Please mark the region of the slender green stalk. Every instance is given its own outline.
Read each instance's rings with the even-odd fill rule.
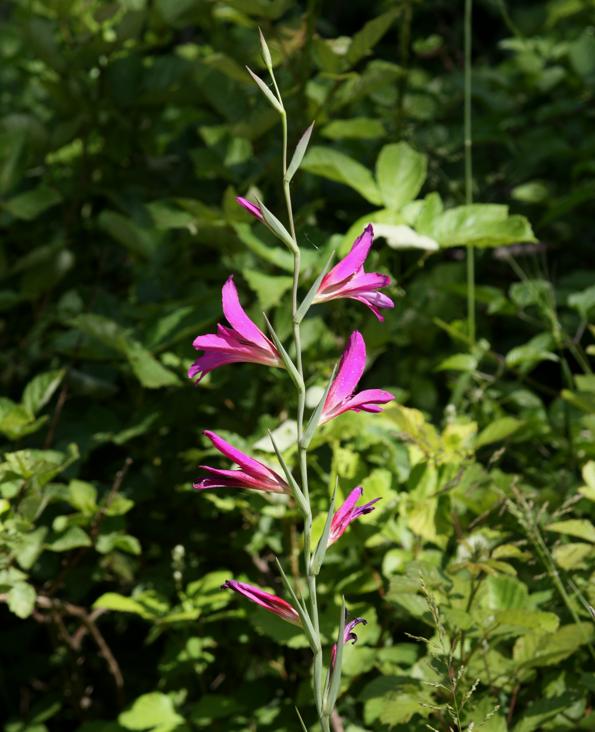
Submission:
[[[290,234],[295,245],[291,306],[292,314],[296,367],[301,379],[301,384],[298,389],[297,430],[297,441],[301,486],[307,505],[304,515],[304,567],[306,575],[310,616],[318,643],[313,650],[314,655],[313,666],[313,683],[316,705],[323,732],[330,732],[330,717],[323,709],[323,659],[321,646],[317,597],[316,578],[312,571],[312,552],[311,545],[312,515],[310,503],[307,458],[307,448],[304,444],[305,387],[303,377],[303,368],[300,319],[298,317],[298,292],[301,267],[301,256],[296,234],[290,187],[290,182],[287,178],[288,162],[288,131],[287,116],[274,74],[271,74],[275,91],[282,108],[281,118],[283,141],[282,160],[283,188]]]
[[[472,169],[472,123],[471,108],[472,66],[471,54],[472,42],[472,0],[465,0],[464,27],[464,145],[465,171],[465,204],[471,204],[473,197],[472,188],[473,184]],[[475,255],[473,245],[468,245],[467,250],[467,302],[468,332],[471,344],[474,345],[476,338],[475,305]]]

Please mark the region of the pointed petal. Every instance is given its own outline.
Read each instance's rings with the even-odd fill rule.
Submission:
[[[363,493],[363,488],[358,486],[352,490],[340,508],[338,509],[333,517],[331,525],[331,534],[337,533],[340,527],[348,520],[357,502]]]
[[[236,197],[236,202],[240,205],[252,215],[261,221],[263,220],[263,216],[260,207],[247,199],[242,197]]]
[[[329,286],[335,285],[353,275],[363,266],[373,242],[373,228],[371,224],[365,228],[363,232],[355,241],[348,255],[342,260],[326,275],[321,284],[321,291]]]
[[[270,342],[262,332],[247,315],[240,304],[237,290],[233,281],[233,274],[228,279],[223,287],[222,294],[222,301],[223,311],[227,320],[237,332],[247,341],[267,350],[271,350],[272,346]]]
[[[273,492],[278,493],[285,492],[277,483],[270,480],[256,477],[241,470],[233,470],[213,468],[209,466],[201,465],[200,468],[210,473],[215,478],[205,478],[193,484],[193,487],[198,490],[209,488],[222,487],[242,488],[267,492]]]
[[[225,589],[230,589],[245,597],[256,604],[286,620],[297,625],[301,624],[299,616],[297,612],[290,603],[275,595],[266,592],[257,587],[253,586],[249,584],[233,580],[227,580],[221,587]]]
[[[203,433],[222,454],[230,460],[238,465],[245,471],[255,477],[259,477],[266,480],[276,479],[281,484],[285,483],[277,474],[262,463],[250,457],[213,432],[206,429]]]
[[[365,343],[361,333],[355,331],[351,334],[346,348],[341,358],[337,374],[326,399],[323,414],[323,422],[325,413],[331,410],[346,398],[350,397],[362,376],[365,367],[366,357]]]

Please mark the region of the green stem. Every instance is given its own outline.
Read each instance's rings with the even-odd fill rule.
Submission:
[[[465,171],[465,201],[467,205],[471,204],[473,196],[472,189],[473,182],[472,173],[472,121],[471,112],[472,66],[471,55],[472,33],[472,0],[465,0],[464,29],[464,145]],[[467,249],[467,299],[468,333],[472,345],[474,345],[476,337],[475,306],[475,256],[473,246],[469,245]]]
[[[313,685],[317,710],[323,732],[330,732],[329,719],[323,712],[323,659],[321,646],[317,597],[316,579],[311,570],[312,553],[311,548],[312,515],[310,501],[307,459],[307,449],[303,444],[305,403],[305,388],[303,376],[303,366],[300,324],[297,319],[299,282],[301,267],[301,256],[296,234],[290,187],[290,183],[286,179],[288,163],[288,129],[286,113],[284,109],[281,115],[283,138],[283,188],[290,234],[295,244],[291,307],[292,311],[293,333],[295,349],[296,367],[301,378],[301,385],[298,390],[297,429],[297,446],[298,450],[301,488],[307,503],[307,512],[304,517],[304,564],[307,582],[311,621],[318,641],[314,650],[313,669]],[[273,83],[278,97],[281,102],[279,90],[273,74]]]

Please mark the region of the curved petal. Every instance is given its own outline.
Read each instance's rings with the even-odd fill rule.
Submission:
[[[259,477],[269,481],[272,480],[277,481],[281,484],[285,483],[275,472],[259,461],[252,458],[236,448],[214,432],[206,430],[203,433],[222,454],[245,471],[255,477]]]
[[[344,502],[334,515],[331,524],[331,536],[337,533],[344,524],[345,528],[349,522],[349,518],[357,502],[363,493],[363,488],[358,486],[352,490]]]
[[[236,197],[236,202],[240,205],[247,211],[256,218],[262,221],[263,217],[260,207],[247,199],[242,197]]]
[[[267,350],[271,350],[272,345],[262,332],[247,315],[240,304],[237,290],[233,281],[233,274],[227,280],[222,290],[222,304],[224,315],[235,331],[247,341]]]
[[[341,358],[337,374],[327,396],[322,414],[333,409],[341,402],[352,394],[364,371],[366,359],[366,349],[364,340],[360,332],[355,331],[351,334],[346,348]]]
[[[342,260],[323,278],[320,289],[335,285],[353,275],[363,266],[373,242],[373,228],[370,223],[355,241],[346,257]]]
[[[240,470],[219,469],[204,465],[198,467],[217,477],[213,478],[206,478],[193,484],[193,487],[198,490],[207,488],[222,487],[232,487],[279,493],[284,492],[278,484],[268,479],[259,478]]]
[[[188,370],[188,377],[195,380],[198,384],[206,374],[220,366],[244,360],[236,354],[211,352],[204,354],[197,359]]]
[[[299,615],[292,605],[281,598],[249,584],[233,580],[227,580],[222,586],[223,589],[230,589],[245,597],[256,604],[286,620],[297,625],[301,624]]]
[[[376,389],[368,389],[357,393],[352,397],[341,404],[341,413],[348,410],[357,409],[364,409],[377,405],[387,403],[395,399],[394,395],[386,390]]]

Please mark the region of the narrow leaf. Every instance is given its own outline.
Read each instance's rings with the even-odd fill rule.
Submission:
[[[274,330],[270,322],[265,314],[263,314],[265,320],[270,334],[275,346],[280,354],[284,364],[292,380],[298,389],[303,389],[304,385],[302,377],[295,366]]]
[[[335,507],[336,487],[335,488],[332,495],[324,528],[313,557],[311,564],[311,571],[314,576],[318,575],[326,554],[332,521],[334,514]]]
[[[299,168],[305,155],[311,136],[315,123],[313,121],[310,126],[305,131],[297,144],[292,158],[285,175],[285,181],[290,182]]]
[[[345,600],[343,596],[341,611],[339,628],[337,640],[335,663],[332,673],[329,691],[325,703],[325,708],[330,716],[335,706],[340,686],[341,679],[342,659],[344,643],[345,618],[346,612]]]
[[[303,732],[308,732],[307,728],[297,707],[294,707],[297,715],[299,719]]]
[[[302,438],[301,444],[303,448],[307,448],[309,445],[317,427],[320,421],[321,415],[329,392],[335,377],[338,366],[336,364],[322,396],[315,410],[312,414],[310,418]]]
[[[285,476],[295,498],[304,514],[308,514],[310,510],[307,502],[291,471],[287,465],[273,437],[272,433],[269,429],[268,434],[277,458],[281,466]]]
[[[275,557],[275,560],[285,587],[290,595],[302,622],[304,630],[312,649],[314,649],[319,646],[319,640],[313,626],[308,613],[298,598],[277,557]]]
[[[297,310],[295,321],[298,325],[302,321],[311,306],[314,299],[315,298],[321,283],[329,270],[333,261],[335,254],[334,250],[330,255],[325,265]]]
[[[262,212],[265,224],[272,232],[278,238],[293,252],[297,252],[297,245],[285,227],[277,217],[268,209],[264,205],[259,199],[256,199],[259,206]]]
[[[268,100],[271,104],[279,113],[283,114],[284,110],[280,102],[262,79],[255,74],[250,68],[246,66],[247,70],[255,82]]]
[[[258,29],[261,48],[261,52],[263,60],[268,70],[272,73],[272,60],[269,48],[265,38],[260,27]]]

